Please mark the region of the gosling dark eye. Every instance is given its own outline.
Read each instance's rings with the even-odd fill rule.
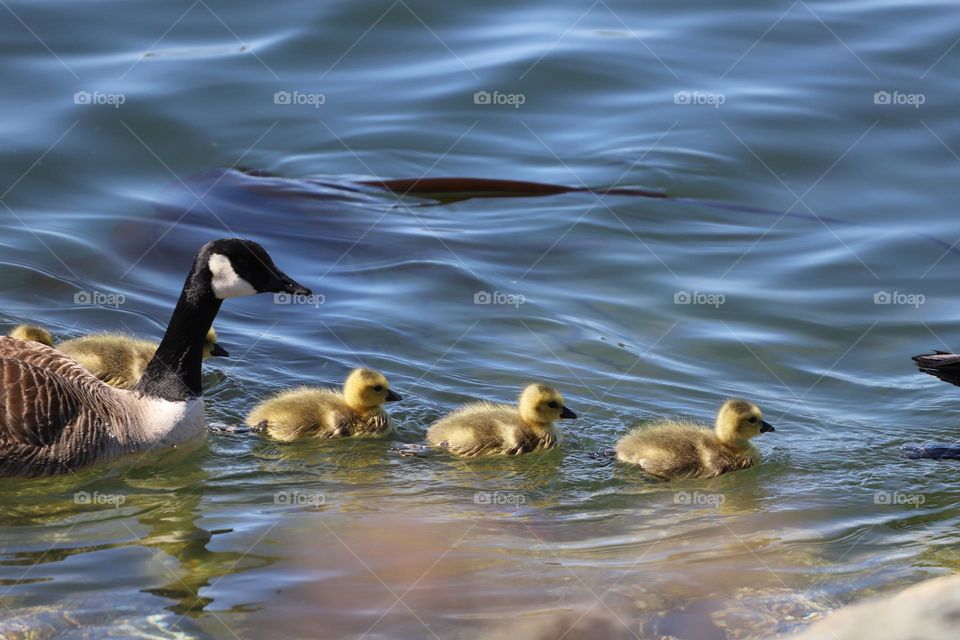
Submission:
[[[382,385],[377,385],[373,387],[373,390],[378,393],[383,391],[383,389],[384,389]]]
[[[552,409],[554,409],[558,408],[559,405],[558,402],[554,401],[550,401],[549,403],[548,401],[548,407]]]
[[[750,423],[757,423],[758,419],[754,416],[755,417],[750,417],[749,420]]]

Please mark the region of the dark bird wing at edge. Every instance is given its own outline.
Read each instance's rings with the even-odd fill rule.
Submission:
[[[912,359],[917,365],[920,371],[934,376],[953,385],[960,386],[960,355],[942,351],[934,351],[933,353],[916,355]]]

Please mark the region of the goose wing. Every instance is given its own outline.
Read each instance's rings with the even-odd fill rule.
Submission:
[[[0,338],[0,475],[42,475],[84,465],[89,457],[96,457],[109,442],[104,433],[106,420],[102,419],[97,410],[101,405],[106,413],[112,404],[102,389],[110,390],[73,360],[46,346],[8,338]]]
[[[21,444],[39,446],[50,445],[58,439],[64,429],[76,419],[83,405],[81,397],[68,381],[58,374],[26,362],[0,356],[0,442],[9,439]]]
[[[0,357],[22,361],[70,378],[83,378],[85,374],[91,378],[95,378],[74,359],[57,349],[36,342],[20,340],[6,336],[0,336]]]
[[[917,365],[920,371],[934,376],[944,381],[960,387],[960,355],[942,351],[934,351],[933,353],[917,355],[912,358]]]

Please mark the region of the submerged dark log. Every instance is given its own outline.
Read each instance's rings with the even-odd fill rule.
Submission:
[[[386,189],[401,196],[408,195],[433,199],[444,202],[455,202],[477,197],[533,197],[572,193],[589,193],[597,195],[618,195],[654,198],[669,198],[667,194],[651,190],[628,187],[599,188],[575,187],[545,183],[509,180],[454,177],[426,178],[362,181],[358,184]]]

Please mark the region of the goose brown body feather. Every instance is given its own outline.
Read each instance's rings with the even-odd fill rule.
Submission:
[[[125,436],[133,435],[124,427],[130,418],[122,399],[73,360],[56,350],[38,343],[0,336],[0,476],[23,475],[33,476],[54,474],[85,466],[95,460],[119,455],[134,445]]]

